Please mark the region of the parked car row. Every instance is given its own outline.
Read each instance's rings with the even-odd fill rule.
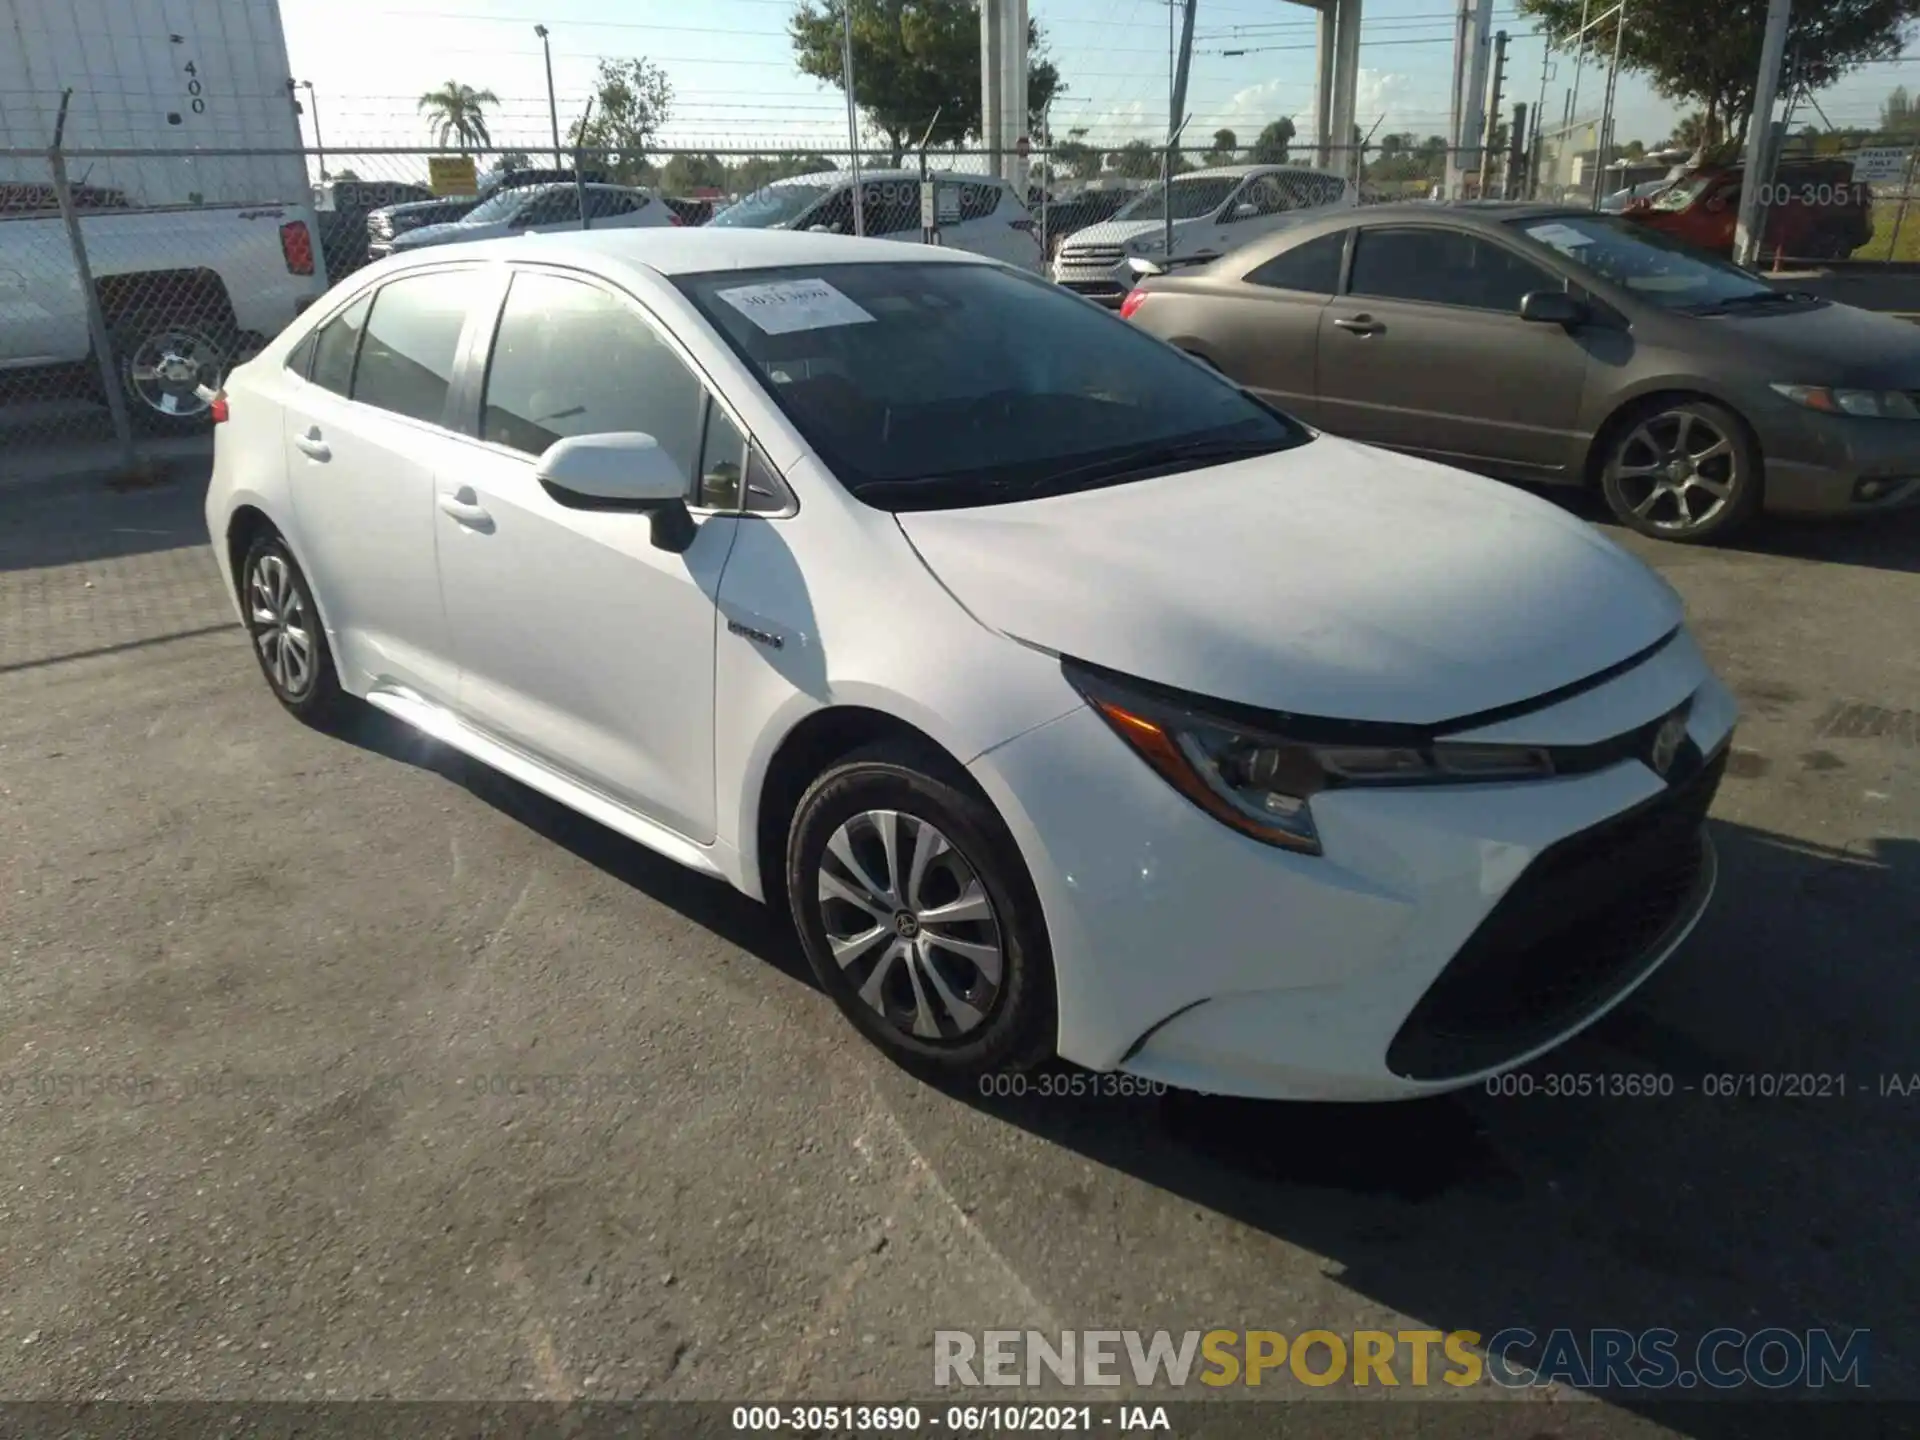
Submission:
[[[1208,316],[1296,307],[1358,321],[1349,278],[1381,231],[1342,212],[1266,246],[1334,274],[1328,289],[1153,280],[1128,323],[1037,275],[969,253],[738,225],[573,232],[406,252],[347,281],[227,381],[205,511],[221,574],[270,690],[294,716],[326,725],[367,703],[677,862],[769,903],[793,928],[821,986],[858,1030],[905,1066],[964,1082],[1060,1056],[1092,1069],[1231,1095],[1352,1100],[1417,1096],[1469,1085],[1553,1047],[1616,1005],[1675,952],[1705,910],[1718,876],[1704,819],[1729,757],[1736,705],[1687,632],[1677,594],[1640,561],[1558,507],[1493,480],[1327,434],[1155,337],[1155,312]],[[1449,223],[1439,238],[1489,245],[1428,314],[1455,316],[1442,369],[1463,373],[1493,354],[1493,290],[1584,246],[1517,214],[1513,243]],[[1424,302],[1401,295],[1332,340],[1389,354]],[[1512,325],[1580,344],[1570,286]],[[827,196],[789,193],[796,220]]]

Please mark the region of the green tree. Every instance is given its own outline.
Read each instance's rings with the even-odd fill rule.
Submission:
[[[575,121],[568,131],[572,146],[599,153],[589,159],[606,170],[617,183],[646,184],[656,175],[646,156],[660,128],[668,122],[674,96],[671,84],[663,69],[643,57],[621,61],[603,60],[599,62],[591,108],[583,121]]]
[[[1920,109],[1917,109],[1906,87],[1902,85],[1894,88],[1880,108],[1880,130],[1887,138],[1895,140],[1908,140],[1920,138]]]
[[[951,146],[982,134],[979,0],[802,0],[788,22],[797,64],[802,73],[837,87],[843,83],[843,6],[851,5],[853,64],[857,103],[868,124],[885,136],[893,164],[925,133],[931,146]],[[1054,64],[1044,56],[1044,37],[1037,24],[1029,23],[1029,133],[1040,129],[1040,117],[1066,89]]]
[[[1159,178],[1162,167],[1162,150],[1143,139],[1136,139],[1128,142],[1118,150],[1108,154],[1107,160],[1117,174],[1125,178],[1142,180]]]
[[[669,159],[661,170],[659,183],[666,193],[672,195],[686,195],[696,190],[708,188],[723,189],[728,187],[729,177],[726,165],[717,156],[710,154],[678,154]]]
[[[1226,165],[1232,163],[1238,150],[1238,138],[1231,128],[1221,128],[1214,132],[1212,148],[1207,152],[1206,159],[1211,165]]]
[[[1264,126],[1248,152],[1248,159],[1255,164],[1284,164],[1289,159],[1289,148],[1296,135],[1295,123],[1291,118],[1283,117]]]
[[[473,147],[484,147],[492,144],[485,114],[486,106],[499,104],[498,96],[490,90],[479,90],[458,81],[450,80],[437,89],[419,96],[417,110],[426,115],[440,147],[455,142],[462,155]]]
[[[1659,4],[1632,6],[1620,37],[1622,68],[1645,76],[1659,95],[1699,106],[1710,142],[1743,137],[1752,104],[1769,0],[1662,0]],[[1920,14],[1920,0],[1828,0],[1793,7],[1781,77],[1781,88],[1820,91],[1863,64],[1900,55],[1904,27]],[[1543,20],[1553,35],[1571,35],[1580,27],[1584,0],[1517,0],[1521,13]],[[1614,52],[1615,26],[1602,24],[1587,32],[1580,43],[1603,63]]]
[[[1083,180],[1095,179],[1102,171],[1103,156],[1098,149],[1085,143],[1086,127],[1076,127],[1069,130],[1068,139],[1057,143],[1052,147],[1052,159],[1067,177]]]

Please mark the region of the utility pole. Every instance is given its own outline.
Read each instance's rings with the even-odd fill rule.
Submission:
[[[536,24],[533,31],[542,40],[549,102],[551,131],[556,169],[562,168],[563,164],[557,118],[557,103],[552,70],[549,32],[545,24]]]
[[[1773,113],[1791,13],[1791,0],[1769,0],[1759,72],[1747,132],[1742,185],[1735,244],[1735,260],[1743,266],[1751,266],[1757,257],[1764,209],[1760,202],[1762,190],[1772,177],[1761,172],[1771,151]]]
[[[1515,104],[1509,130],[1509,144],[1502,193],[1503,199],[1521,199],[1521,189],[1527,146],[1526,140],[1529,108],[1524,101]]]
[[[1503,30],[1494,35],[1491,89],[1486,109],[1486,131],[1480,158],[1479,181],[1479,198],[1488,198],[1495,153],[1495,144],[1503,95],[1507,55],[1508,33]]]

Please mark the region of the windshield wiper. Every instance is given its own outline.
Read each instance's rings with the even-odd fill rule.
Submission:
[[[858,497],[875,501],[896,497],[908,499],[911,508],[935,508],[937,499],[967,505],[1061,494],[1185,462],[1221,462],[1258,456],[1292,447],[1295,437],[1271,437],[1264,439],[1213,439],[1149,445],[1064,469],[1044,470],[1036,466],[1021,475],[975,475],[958,474],[866,481],[850,487]]]
[[[1270,437],[1262,439],[1212,439],[1149,445],[1078,466],[1037,476],[1030,483],[1035,490],[1055,493],[1189,461],[1224,461],[1255,457],[1289,447],[1292,437]]]
[[[1804,304],[1817,301],[1821,298],[1805,292],[1772,290],[1768,289],[1696,304],[1686,307],[1691,313],[1708,314],[1732,309],[1782,304]]]

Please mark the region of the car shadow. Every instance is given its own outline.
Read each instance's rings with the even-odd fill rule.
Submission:
[[[1864,567],[1900,573],[1920,573],[1920,507],[1879,514],[1825,517],[1793,517],[1762,514],[1731,536],[1698,548]],[[1591,523],[1624,532],[1595,492],[1564,487],[1532,487],[1534,492]],[[1664,551],[1681,551],[1690,547],[1666,545]]]
[[[790,979],[817,988],[800,948],[778,916],[723,882],[687,869],[490,767],[365,704],[355,706],[334,734],[359,748],[438,775],[545,839],[767,964]]]
[[[1920,1261],[1912,1241],[1920,1098],[1881,1093],[1889,1075],[1920,1083],[1911,1037],[1920,1026],[1912,937],[1920,933],[1920,843],[1900,839],[1853,851],[1821,850],[1743,826],[1714,823],[1723,874],[1717,900],[1691,941],[1646,987],[1584,1035],[1518,1073],[1509,1095],[1499,1083],[1428,1100],[1368,1106],[1257,1102],[1169,1091],[1157,1100],[985,1098],[971,1087],[952,1092],[962,1103],[1318,1256],[1351,1292],[1443,1331],[1569,1330],[1673,1328],[1681,1361],[1716,1326],[1870,1333],[1866,1399],[1920,1399]],[[1703,1440],[1768,1432],[1791,1409],[1804,1433],[1840,1433],[1801,1406],[1716,1405],[1687,1391],[1604,1390],[1577,1374],[1560,1378]],[[1633,1075],[1664,1095],[1548,1094],[1549,1087]],[[1541,1358],[1523,1348],[1513,1356],[1523,1367]]]
[[[116,491],[96,476],[13,479],[0,474],[0,573],[118,559],[209,544],[204,508],[209,463],[189,457],[156,469],[157,483]]]

